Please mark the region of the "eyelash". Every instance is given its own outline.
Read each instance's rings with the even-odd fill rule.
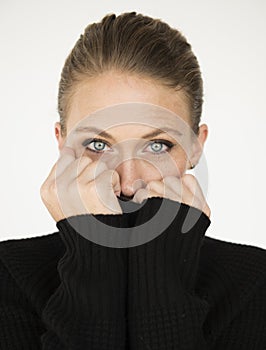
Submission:
[[[168,147],[168,149],[163,151],[157,152],[152,153],[152,155],[158,156],[159,155],[169,152],[173,146],[175,146],[176,145],[171,142],[166,140],[159,139],[155,139],[157,140],[151,140],[151,142],[148,146],[155,143],[159,143],[164,145]],[[95,138],[91,138],[84,141],[82,144],[88,151],[100,154],[104,152],[105,151],[101,151],[93,150],[87,147],[87,145],[88,145],[95,142],[100,142],[106,144],[108,147],[108,143],[100,139]]]

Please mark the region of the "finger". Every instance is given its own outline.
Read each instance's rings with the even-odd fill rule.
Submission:
[[[115,175],[114,175],[112,180],[113,190],[116,196],[120,196],[121,191],[121,187],[120,178],[119,174],[115,171]]]
[[[153,180],[151,181],[147,184],[146,189],[149,190],[157,192],[163,194],[164,192],[164,187],[165,187],[163,183],[161,182],[163,181],[157,180]]]
[[[76,154],[74,149],[72,147],[68,146],[63,146],[61,150],[60,151],[60,155],[67,154],[74,155],[76,159]]]
[[[162,194],[150,189],[151,190],[149,190],[145,188],[140,188],[135,194],[132,200],[133,202],[137,203],[141,203],[146,199],[154,197],[163,197],[163,195]]]
[[[114,194],[116,192],[117,192],[121,191],[120,178],[119,174],[114,170],[110,169],[106,169],[108,170],[104,170],[101,174],[99,174],[95,180],[96,184],[103,189],[103,191]],[[104,162],[103,165],[105,164]]]
[[[65,171],[65,176],[67,176],[70,180],[74,180],[77,178],[79,178],[79,180],[85,178],[87,170],[87,169],[91,169],[89,167],[89,165],[93,163],[92,159],[87,156],[81,156],[81,157],[77,159],[71,164],[68,167]]]
[[[79,169],[78,179],[80,183],[82,183],[86,184],[94,180],[101,174],[105,171],[108,170],[107,164],[101,161],[97,161],[91,162],[93,161],[89,159],[85,159],[81,161],[84,163],[80,165],[80,171]],[[82,158],[86,158],[88,157],[84,157]]]
[[[190,174],[186,174],[183,178],[182,182],[183,181],[192,194],[193,198],[192,199],[192,205],[204,212],[209,218],[211,213],[211,212],[204,195],[200,185],[199,184],[197,180],[194,176]]]
[[[175,193],[181,198],[182,198],[183,194],[186,189],[184,189],[184,187],[180,179],[181,178],[179,178],[175,176],[168,176],[163,178],[163,181],[166,187],[167,187],[173,191]]]
[[[99,175],[95,180],[95,184],[96,190],[98,197],[103,204],[107,208],[113,212],[122,214],[122,210],[119,204],[116,193],[120,193],[120,179],[119,174],[115,171],[111,169],[108,169]]]
[[[68,167],[76,158],[74,149],[70,147],[66,146],[64,146],[60,151],[60,156],[57,162],[56,171],[56,177],[58,177],[62,174],[64,173],[64,172]]]
[[[40,190],[41,192],[46,189],[48,189],[49,185],[53,182],[54,182],[55,177],[55,173],[57,164],[57,161],[52,167],[47,177],[43,183],[42,184],[40,188]]]
[[[163,181],[155,180],[151,180],[146,187],[149,190],[157,193],[160,194],[161,197],[163,197],[176,201],[180,201],[181,196],[180,193],[180,188],[177,187],[174,189],[168,186],[168,184]]]
[[[194,204],[195,206],[199,206],[202,201],[202,199],[198,197],[199,190],[198,189],[199,186],[196,179],[193,175],[184,175],[188,177],[189,178],[183,178],[185,177],[178,178],[175,176],[169,176],[164,178],[164,182],[167,184],[168,188],[171,188],[174,193],[176,193],[183,203],[190,205]]]
[[[201,201],[205,201],[205,198],[200,186],[197,180],[194,175],[189,174],[185,174],[181,179],[186,188],[187,187],[191,193],[193,197],[195,197]]]

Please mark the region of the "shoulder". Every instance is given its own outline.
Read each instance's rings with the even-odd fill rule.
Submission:
[[[261,316],[258,312],[258,302],[260,310],[266,310],[266,294],[265,290],[266,284],[266,250],[257,246],[225,241],[205,236],[200,252],[199,266],[196,287],[197,293],[209,303],[210,307],[210,311],[207,322],[207,326],[217,327],[217,331],[226,320],[228,324],[239,315],[243,314],[242,320],[247,321],[247,317],[253,317],[254,320]]]
[[[15,251],[22,249],[21,248],[25,249],[29,250],[28,249],[32,250],[33,247],[58,247],[58,243],[60,246],[61,240],[59,236],[59,232],[54,232],[45,235],[29,237],[17,239],[10,239],[2,241],[0,241],[0,252],[1,252],[8,249],[8,250]]]
[[[11,239],[0,242],[0,260],[7,268],[11,273],[20,272],[29,272],[33,270],[36,270],[45,264],[55,260],[59,259],[64,251],[64,246],[58,232],[55,232],[47,235],[39,236],[17,239]]]
[[[219,270],[221,274],[224,274],[234,279],[241,279],[245,278],[247,282],[250,281],[255,281],[259,279],[265,279],[266,275],[266,249],[253,245],[226,241],[205,236],[201,247],[200,260],[200,267],[202,272],[214,269],[215,270]]]
[[[46,235],[31,237],[16,239],[10,239],[0,242],[0,260],[6,261],[9,260],[15,263],[15,262],[19,263],[21,259],[28,262],[33,262],[35,264],[44,259],[49,260],[55,258],[63,252],[64,246],[58,232],[54,232]]]
[[[242,296],[246,293],[253,293],[257,285],[266,281],[266,249],[252,245],[230,242],[205,236],[200,252],[199,267],[199,280],[200,284],[211,287],[221,283],[230,288],[234,287],[234,291],[238,292]]]
[[[10,281],[7,283],[17,286],[17,290],[29,299],[35,308],[40,311],[43,305],[57,286],[59,282],[59,278],[57,270],[57,263],[64,254],[65,248],[58,232],[56,232],[46,235],[27,238],[5,240],[0,242],[0,272],[2,281]],[[0,286],[0,295],[3,288]]]

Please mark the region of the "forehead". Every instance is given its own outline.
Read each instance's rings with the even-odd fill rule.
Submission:
[[[170,111],[157,105],[140,103],[124,103],[108,107],[93,113],[79,122],[68,135],[68,142],[75,142],[76,137],[80,135],[83,137],[102,137],[115,143],[129,139],[135,138],[138,139],[150,139],[159,137],[158,135],[166,134],[178,143],[190,137],[190,127],[182,118]]]
[[[67,118],[67,125],[68,129],[73,129],[81,123],[94,126],[99,123],[103,123],[107,127],[121,123],[142,123],[146,121],[150,126],[156,128],[162,126],[176,127],[176,116],[190,124],[190,110],[187,98],[182,91],[176,91],[162,85],[155,80],[134,75],[122,74],[115,72],[109,72],[82,82],[75,87],[69,106]]]

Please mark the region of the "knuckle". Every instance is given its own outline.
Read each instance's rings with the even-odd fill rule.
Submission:
[[[91,181],[91,182],[85,184],[83,183],[79,184],[79,186],[81,190],[82,193],[85,193],[86,191],[86,195],[88,196],[88,198],[95,195],[96,190],[96,186],[94,185],[96,185],[95,181]]]
[[[149,182],[147,186],[149,188],[151,188],[159,184],[160,184],[162,183],[158,180],[153,180],[149,181]]]
[[[117,171],[115,170],[113,170],[112,173],[113,178],[115,181],[119,181],[120,179],[120,177]]]
[[[40,189],[40,193],[42,194],[46,194],[50,192],[50,189],[52,185],[52,183],[48,183],[47,181],[41,185]]]
[[[42,200],[44,201],[48,201],[53,199],[56,192],[56,185],[54,181],[51,183],[44,183],[40,188],[40,195]]]
[[[165,177],[164,176],[164,180],[169,181],[177,180],[177,177],[172,175],[170,175]]]
[[[194,192],[199,190],[200,188],[200,186],[197,180],[194,176],[190,174],[186,174],[183,178],[182,182],[186,187],[190,191],[194,193]]]
[[[40,190],[40,194],[41,198],[43,198],[47,197],[48,189],[47,191],[47,186],[45,185],[43,185],[41,186],[39,192]]]
[[[50,185],[48,191],[51,195],[51,193],[54,194],[57,192],[58,184],[57,185],[56,181],[53,181]]]
[[[195,181],[196,179],[194,175],[190,174],[185,174],[183,177],[183,179],[190,181]]]
[[[179,179],[175,176],[168,176],[163,179],[163,180],[165,184],[174,185],[180,184],[178,183],[180,182]]]
[[[41,186],[39,190],[41,191],[39,192],[46,192],[47,190],[47,182],[44,182]]]

